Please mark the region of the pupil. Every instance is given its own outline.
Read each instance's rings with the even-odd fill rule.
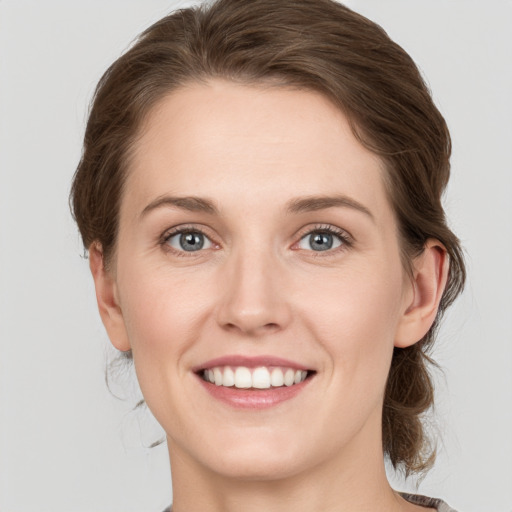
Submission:
[[[193,251],[201,249],[204,245],[204,241],[202,235],[195,233],[187,233],[181,235],[180,240],[180,244],[185,251]]]
[[[333,236],[325,233],[319,233],[312,236],[311,241],[311,245],[313,249],[321,251],[330,249],[333,244]]]

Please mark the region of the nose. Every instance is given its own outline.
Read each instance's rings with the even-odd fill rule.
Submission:
[[[254,337],[258,337],[277,332],[287,327],[291,318],[291,314],[287,295],[283,270],[277,258],[271,254],[261,251],[241,250],[236,254],[232,254],[225,263],[224,271],[221,277],[221,298],[217,311],[217,321],[224,330],[241,333]]]

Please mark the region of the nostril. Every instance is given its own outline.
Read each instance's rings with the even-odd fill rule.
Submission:
[[[232,322],[224,324],[224,329],[231,332],[239,331],[244,332],[250,334],[259,334],[273,332],[280,330],[280,327],[278,323],[269,323],[261,325],[251,325],[247,323],[243,325],[244,324],[238,325]]]

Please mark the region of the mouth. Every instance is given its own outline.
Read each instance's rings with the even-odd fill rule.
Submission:
[[[301,393],[317,373],[313,370],[288,360],[269,356],[257,357],[229,356],[215,359],[193,369],[199,381],[210,396],[236,408],[257,409],[270,407],[291,399]]]
[[[307,370],[295,369],[290,367],[274,366],[260,366],[252,368],[245,366],[215,366],[208,368],[202,369],[197,373],[203,380],[216,386],[229,387],[239,389],[246,389],[267,390],[273,388],[291,387],[300,384],[313,375],[313,371]]]

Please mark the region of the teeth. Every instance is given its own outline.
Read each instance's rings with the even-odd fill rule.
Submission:
[[[275,367],[271,368],[263,367],[259,367],[252,369],[245,367],[238,367],[234,368],[227,366],[208,369],[203,371],[203,378],[207,381],[218,386],[231,387],[242,389],[254,388],[259,389],[267,389],[274,387],[290,386],[303,382],[307,376],[307,371],[303,370],[295,370],[291,368],[285,368]]]
[[[241,388],[243,389],[252,387],[252,380],[251,373],[249,369],[245,367],[237,367],[235,373],[235,380],[234,384],[236,388]]]
[[[272,370],[271,377],[271,385],[274,387],[280,387],[284,385],[284,378],[283,373],[281,369],[276,368]]]
[[[287,369],[284,375],[284,383],[286,386],[290,386],[294,384],[295,376],[295,371],[291,369]]]
[[[253,371],[252,378],[252,387],[260,389],[268,389],[271,385],[270,374],[268,369],[264,367],[259,367],[261,368],[257,368]]]
[[[223,375],[220,369],[221,368],[214,368],[213,372],[214,374],[214,382],[217,386],[221,386],[223,383]]]
[[[307,374],[307,372],[299,370],[298,369],[295,373],[294,380],[294,384],[297,384],[303,381],[305,378]]]
[[[224,370],[223,375],[223,381],[222,385],[225,386],[230,387],[235,385],[235,375],[232,369],[228,367],[227,366]]]

